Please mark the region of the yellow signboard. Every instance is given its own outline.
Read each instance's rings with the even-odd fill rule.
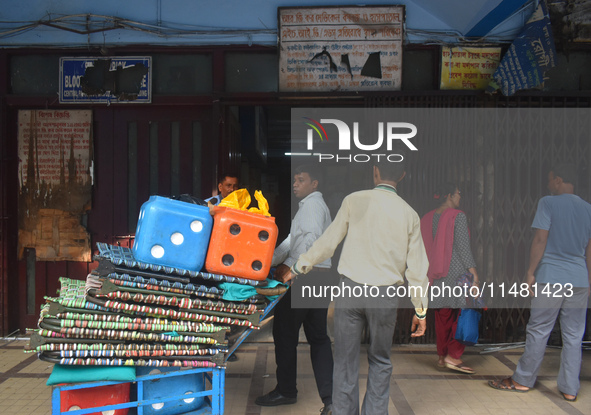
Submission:
[[[479,48],[473,47],[442,47],[441,74],[440,90],[485,90],[490,81],[501,59],[501,47],[495,47]]]

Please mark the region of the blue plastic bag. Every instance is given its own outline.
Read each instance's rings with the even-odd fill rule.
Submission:
[[[461,310],[456,329],[455,340],[465,345],[472,346],[478,342],[479,334],[479,323],[481,316],[480,312],[475,309],[470,308],[466,308]]]

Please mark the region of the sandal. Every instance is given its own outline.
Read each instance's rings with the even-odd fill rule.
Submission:
[[[565,393],[559,391],[562,396],[564,400],[571,402],[575,402],[577,398],[577,397],[578,396],[574,395],[573,394],[574,398],[568,398]]]
[[[444,362],[444,366],[449,369],[463,373],[468,374],[474,374],[475,370],[469,367],[464,365],[464,363],[462,363],[454,364],[449,362]]]
[[[529,391],[529,388],[525,389],[517,389],[514,382],[511,377],[498,381],[489,380],[488,385],[493,388],[498,390],[522,393],[525,393]]]

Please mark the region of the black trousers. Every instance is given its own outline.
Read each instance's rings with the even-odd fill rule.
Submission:
[[[328,405],[332,403],[332,390],[333,360],[331,342],[327,332],[327,308],[311,308],[307,309],[291,307],[291,288],[277,304],[274,311],[273,334],[275,348],[277,385],[277,389],[283,396],[297,398],[297,347],[299,339],[299,332],[302,325],[308,342],[310,346],[310,355],[314,374],[319,394],[324,404]]]

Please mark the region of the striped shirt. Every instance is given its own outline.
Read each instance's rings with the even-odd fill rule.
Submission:
[[[331,218],[329,210],[320,192],[315,191],[299,201],[298,211],[291,223],[290,233],[284,241],[275,249],[272,264],[275,266],[280,264],[284,264],[291,268],[301,254],[306,252],[331,223]],[[331,268],[331,262],[329,257],[317,265],[318,268]]]

